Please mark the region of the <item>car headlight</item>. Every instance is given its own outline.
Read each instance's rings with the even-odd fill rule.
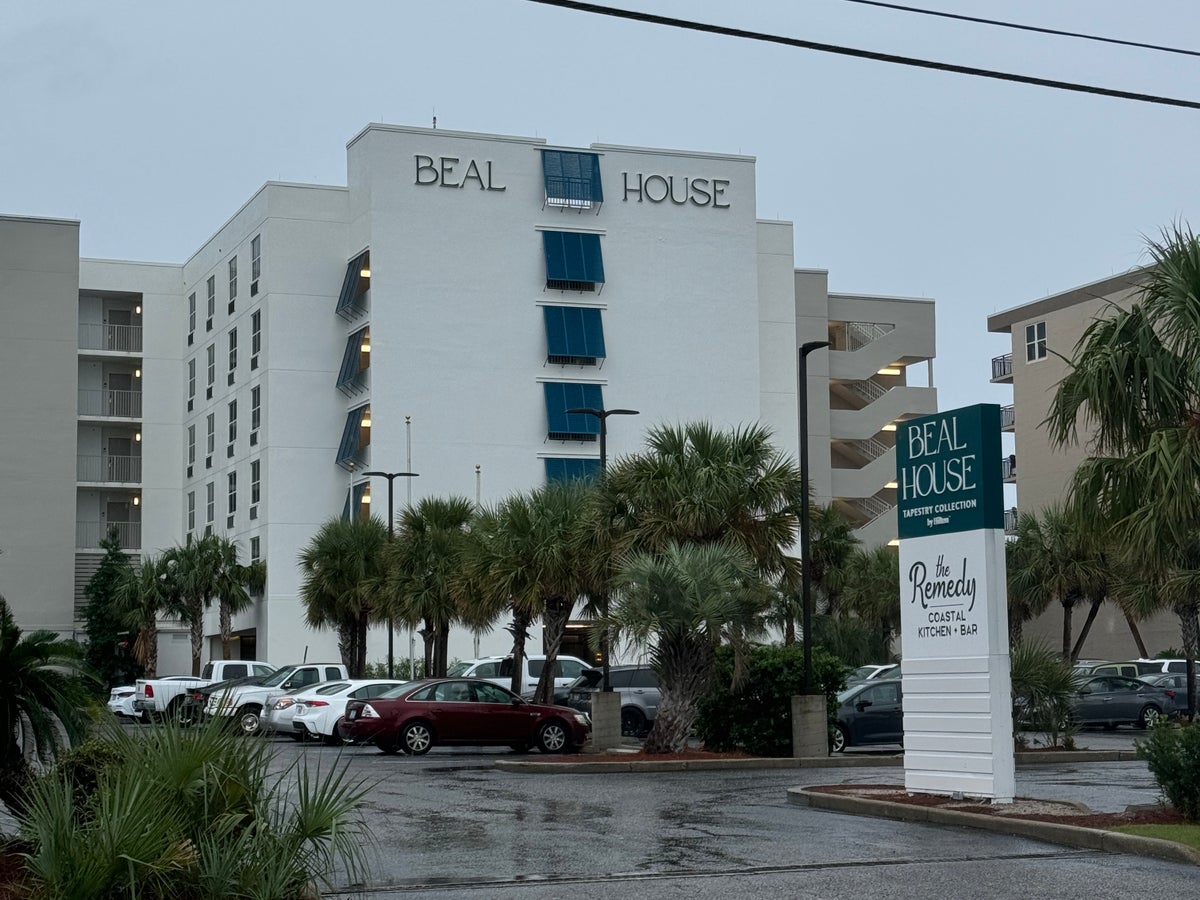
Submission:
[[[294,699],[285,697],[278,700],[274,705],[274,709],[279,710],[283,710],[289,708],[295,703]]]
[[[575,712],[575,719],[581,724],[585,726],[590,726],[590,717],[586,714],[579,712]]]

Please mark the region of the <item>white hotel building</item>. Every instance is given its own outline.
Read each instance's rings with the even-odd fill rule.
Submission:
[[[336,656],[334,635],[307,630],[299,602],[298,552],[330,516],[387,513],[387,482],[364,471],[419,472],[395,483],[395,504],[450,492],[491,503],[554,478],[597,471],[597,420],[564,412],[577,406],[634,408],[641,414],[610,421],[609,458],[638,450],[646,427],[703,418],[722,426],[764,421],[788,454],[798,453],[797,347],[807,340],[831,340],[832,348],[809,356],[810,461],[816,498],[839,503],[871,544],[895,538],[893,422],[933,411],[934,306],[930,300],[829,294],[827,272],[795,268],[791,223],[757,219],[753,157],[596,144],[585,149],[553,147],[540,139],[371,124],[348,143],[347,186],[267,183],[181,266],[79,258],[79,222],[0,215],[0,586],[22,626],[75,633],[101,536],[115,526],[130,553],[153,554],[211,529],[237,540],[244,556],[266,560],[269,587],[254,609],[235,620],[241,655],[283,662]],[[167,627],[159,669],[187,669],[186,635]],[[505,652],[507,634],[484,635],[481,652]],[[471,634],[452,636],[451,656],[471,656]],[[374,635],[371,659],[382,660],[386,638]],[[208,652],[220,653],[214,610]]]

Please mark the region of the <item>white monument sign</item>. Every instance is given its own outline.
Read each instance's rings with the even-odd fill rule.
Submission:
[[[901,422],[896,441],[905,755],[905,786],[908,791],[971,796],[1011,803],[1015,787],[1013,729],[1007,618],[999,407],[987,403]]]

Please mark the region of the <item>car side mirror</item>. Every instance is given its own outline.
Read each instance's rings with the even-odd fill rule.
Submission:
[[[521,698],[517,697],[513,697],[511,701],[511,706],[517,707],[523,704],[524,702]]]
[[[873,705],[871,701],[865,700],[861,700],[857,702],[856,707],[859,712],[863,711],[867,708]]]

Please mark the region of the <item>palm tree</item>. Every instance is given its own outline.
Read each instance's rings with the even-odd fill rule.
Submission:
[[[158,634],[157,624],[159,616],[164,614],[179,617],[183,611],[174,601],[168,582],[169,574],[166,556],[145,558],[137,567],[127,566],[118,579],[113,592],[113,610],[121,624],[134,632],[133,655],[136,662],[143,667],[147,678],[157,678]]]
[[[866,550],[858,549],[853,551],[846,562],[845,586],[842,597],[844,608],[872,627],[886,650],[899,627],[901,610],[898,550],[894,547],[885,545]]]
[[[467,498],[450,496],[446,498],[428,497],[402,511],[394,539],[384,547],[385,583],[380,611],[397,621],[419,627],[425,643],[425,672],[440,677],[447,673],[448,637],[451,625],[469,615],[464,612],[460,584],[464,550],[469,539],[469,527],[475,515],[475,503]]]
[[[1034,577],[1035,573],[1031,566],[1032,544],[1028,541],[1022,541],[1019,526],[1016,540],[1007,541],[1005,545],[1005,558],[1008,610],[1009,642],[1010,648],[1015,648],[1022,643],[1024,625],[1044,612],[1051,599]]]
[[[1148,244],[1151,260],[1135,302],[1127,309],[1113,307],[1087,327],[1075,347],[1067,375],[1060,381],[1045,424],[1055,445],[1078,444],[1081,424],[1092,432],[1087,448],[1092,455],[1077,469],[1072,488],[1073,501],[1098,527],[1106,529],[1151,582],[1165,586],[1176,571],[1184,570],[1200,529],[1200,290],[1200,240],[1185,225],[1176,225]],[[1162,596],[1179,618],[1191,697],[1196,698],[1195,659],[1200,651],[1200,594],[1183,587],[1185,580]]]
[[[568,621],[587,583],[586,566],[579,564],[578,550],[590,521],[588,511],[594,488],[581,480],[552,483],[527,493],[512,495],[496,508],[480,514],[470,552],[469,580],[482,595],[485,608],[493,611],[508,608],[513,612],[514,660],[513,690],[518,689],[528,627],[539,617],[543,618],[546,661],[534,696],[541,702],[551,701],[555,664]]]
[[[350,519],[335,518],[326,522],[301,552],[299,561],[303,576],[300,592],[307,624],[315,629],[330,628],[336,629],[341,660],[354,678],[362,677],[366,664],[366,636],[369,622],[377,618],[384,574],[383,553],[388,537],[386,524],[373,516]]]
[[[1064,660],[1073,662],[1083,645],[1074,643],[1073,616],[1076,605],[1084,601],[1092,601],[1086,626],[1088,630],[1106,594],[1106,562],[1094,531],[1072,510],[1059,505],[1050,505],[1042,510],[1041,515],[1021,514],[1018,519],[1017,534],[1021,549],[1010,563],[1009,582],[1032,608],[1044,608],[1052,602],[1058,602],[1063,610],[1061,651]]]
[[[698,704],[715,677],[717,648],[728,640],[735,652],[735,674],[741,670],[740,660],[747,641],[761,633],[763,618],[770,601],[770,590],[758,575],[756,565],[744,549],[721,543],[683,544],[671,542],[654,554],[639,552],[629,558],[618,575],[616,599],[608,618],[601,623],[639,647],[648,649],[651,663],[659,675],[662,697],[655,722],[643,748],[648,754],[684,751],[696,720]]]
[[[266,584],[266,565],[261,559],[244,565],[239,561],[239,550],[237,544],[222,536],[215,535],[205,539],[213,542],[212,551],[216,558],[214,590],[218,599],[219,625],[222,647],[222,659],[232,659],[232,616],[253,606],[255,596],[261,596]]]
[[[647,451],[621,460],[606,473],[605,488],[619,498],[617,527],[630,531],[633,547],[652,554],[674,543],[726,543],[743,549],[763,579],[797,581],[800,565],[788,552],[798,536],[797,510],[804,487],[797,465],[770,445],[770,429],[757,425],[720,432],[708,422],[695,422],[680,426],[659,425],[647,433]]]
[[[833,504],[825,505],[816,504],[810,509],[810,522],[812,537],[810,544],[811,567],[810,576],[813,584],[825,597],[828,614],[835,616],[839,613],[837,601],[846,579],[846,566],[861,542],[855,535],[853,526]]]
[[[0,798],[14,815],[21,815],[26,807],[26,791],[34,776],[24,754],[24,742],[31,739],[39,761],[47,763],[60,746],[59,726],[71,743],[85,736],[88,721],[84,708],[87,698],[86,680],[82,668],[82,652],[76,643],[63,640],[50,631],[37,631],[24,635],[14,621],[6,601],[0,596],[0,732],[3,742],[0,752]]]

